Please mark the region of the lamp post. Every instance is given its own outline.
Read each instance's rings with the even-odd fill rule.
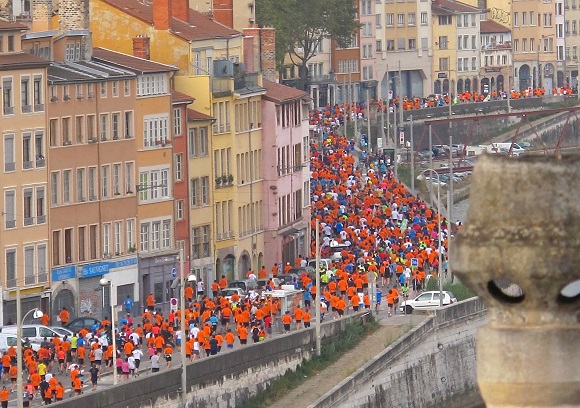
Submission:
[[[110,293],[109,297],[111,305],[110,304],[111,312],[111,329],[113,361],[112,365],[113,371],[113,385],[117,385],[118,381],[116,370],[116,359],[117,355],[116,340],[116,334],[115,327],[116,329],[115,316],[116,312],[113,298],[114,296],[114,287],[112,281],[102,277],[99,282],[103,289],[108,286],[110,289]]]
[[[438,189],[437,198],[437,209],[438,231],[438,275],[439,297],[439,306],[442,307],[443,305],[442,275],[442,257],[441,253],[442,245],[441,246],[442,236],[441,231],[440,196],[441,181],[438,173],[435,169],[430,168],[422,171],[418,177],[419,180],[426,180],[424,175],[427,171],[431,174],[430,179],[432,179],[433,173],[437,176],[437,191]]]
[[[186,361],[186,357],[185,344],[189,337],[186,335],[185,306],[185,294],[184,292],[186,279],[184,273],[184,251],[181,247],[179,254],[179,261],[181,282],[180,293],[180,320],[181,342],[180,348],[181,364],[181,406],[186,407],[187,392],[186,391],[187,384]],[[191,274],[187,278],[187,282],[192,282],[196,281],[196,276]]]
[[[414,149],[414,127],[413,114],[409,115],[410,127],[410,138],[411,160],[411,191],[414,195],[415,187],[415,170]]]
[[[320,288],[321,284],[320,271],[320,240],[319,221],[320,220],[316,219],[315,224],[316,233],[315,237],[316,265],[315,263],[316,269],[315,275],[316,277],[316,288],[315,309],[316,323],[315,327],[316,347],[316,355],[319,356],[321,355],[321,300],[321,292]]]
[[[403,119],[402,112],[402,103],[400,91],[399,92],[399,107],[393,104],[394,111],[393,120],[394,120],[393,127],[394,151],[394,175],[396,180],[398,177],[398,159],[397,161],[398,153],[398,139],[397,130],[398,132],[397,125],[397,109],[401,109],[399,115],[401,120],[399,125],[403,127],[402,117]],[[394,74],[388,82],[394,84],[395,77],[399,80],[400,88],[402,88],[402,81],[400,76]],[[395,95],[393,91],[393,100]]]
[[[25,314],[24,317],[21,317],[22,312],[21,307],[21,303],[20,288],[17,284],[16,289],[17,322],[17,366],[18,370],[17,375],[17,404],[18,408],[23,407],[23,394],[22,390],[23,386],[22,371],[21,373],[22,365],[22,328],[23,322],[30,313],[34,312],[33,317],[36,318],[41,318],[44,313],[37,308],[32,309]]]

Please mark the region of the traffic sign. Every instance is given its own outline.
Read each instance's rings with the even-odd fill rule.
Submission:
[[[177,311],[178,307],[178,299],[176,298],[171,298],[170,301],[170,305],[171,311]]]
[[[177,270],[174,266],[174,268],[172,268],[171,272],[172,278],[176,278],[177,276]]]
[[[411,261],[411,266],[413,267],[417,267],[419,266],[418,259],[419,258],[412,258]]]

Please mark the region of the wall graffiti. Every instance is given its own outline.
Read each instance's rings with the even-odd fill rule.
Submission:
[[[81,300],[80,301],[80,314],[83,315],[92,315],[93,313],[93,305],[91,300],[89,299],[83,299]]]
[[[500,23],[509,25],[510,23],[510,14],[507,10],[499,9],[494,7],[489,9],[490,20],[491,19],[497,21]]]

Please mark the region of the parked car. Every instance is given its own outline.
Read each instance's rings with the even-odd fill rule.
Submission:
[[[333,262],[330,258],[321,258],[320,261],[320,265],[322,269],[328,270]],[[316,259],[310,259],[308,262],[308,267],[312,268],[314,270],[316,266]]]
[[[292,285],[294,280],[295,278],[298,284],[298,289],[302,289],[302,281],[300,275],[299,275],[295,273],[289,273],[285,274],[277,275],[277,278],[281,280],[281,285]]]
[[[401,312],[405,312],[410,315],[415,310],[432,310],[440,307],[440,291],[428,291],[422,293],[413,299],[407,300],[400,303],[399,308]],[[453,293],[448,291],[443,291],[443,305],[446,306],[451,304],[457,302],[457,299]]]
[[[0,352],[5,353],[11,346],[17,347],[17,339],[16,334],[0,333]],[[30,345],[33,351],[37,352],[40,348],[41,344],[42,343],[34,341],[34,342],[30,341]],[[24,347],[27,343],[23,340],[22,343]]]
[[[265,289],[270,279],[257,279],[258,289]],[[274,283],[274,288],[278,288],[280,285],[281,281],[277,278],[272,278],[272,279]]]
[[[96,322],[100,327],[101,321],[91,317],[79,317],[72,320],[66,325],[64,327],[72,331],[77,332],[83,328],[89,331],[92,331],[93,326]]]
[[[221,296],[225,297],[230,303],[232,300],[232,296],[237,293],[240,298],[246,297],[245,296],[245,294],[243,290],[237,287],[232,287],[234,288],[226,288],[221,291]]]
[[[74,333],[73,331],[63,327],[53,326],[51,326],[49,327],[63,337],[66,335],[67,336],[70,338]]]
[[[28,339],[32,344],[36,344],[40,345],[44,340],[44,338],[63,337],[55,331],[48,327],[43,325],[31,325],[22,325],[22,339]],[[12,325],[10,326],[5,326],[1,328],[1,333],[6,334],[17,334],[17,325]]]

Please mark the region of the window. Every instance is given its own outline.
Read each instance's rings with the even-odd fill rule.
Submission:
[[[397,39],[397,49],[400,50],[405,50],[405,45],[406,39],[404,38],[401,38]]]
[[[176,208],[175,213],[176,211],[176,216],[177,220],[183,220],[184,216],[184,201],[182,200],[176,200]]]
[[[200,195],[199,191],[200,187],[200,179],[196,178],[197,179],[191,179],[190,182],[190,206],[192,207],[196,207],[200,205]]]
[[[33,96],[34,110],[35,112],[44,111],[43,88],[43,81],[41,76],[35,76],[33,86]]]
[[[457,40],[457,44],[458,50],[462,50],[462,36],[460,36],[462,35],[458,36]]]
[[[80,143],[79,144],[84,142],[84,134],[83,130],[84,118],[83,116],[76,116],[75,119],[75,137],[76,143]]]
[[[76,182],[77,186],[76,188],[77,198],[77,202],[84,202],[86,198],[85,195],[85,169],[83,168],[78,168],[77,171],[76,178]]]
[[[527,24],[527,19],[528,15],[527,12],[522,12],[521,18],[522,16],[521,23],[522,26],[526,26]]]
[[[133,181],[134,163],[132,162],[127,162],[129,163],[125,163],[125,192],[128,194],[133,194]]]
[[[21,79],[21,107],[22,113],[28,113],[32,112],[31,100],[30,95],[30,82],[28,77],[25,77]]]
[[[94,167],[89,167],[88,172],[88,187],[89,201],[93,201],[97,199],[96,192],[96,177],[97,169]]]
[[[427,37],[422,37],[421,40],[421,49],[424,50],[428,50],[429,42]]]
[[[128,219],[126,222],[126,245],[127,251],[133,251],[135,248],[135,220],[133,219]]]
[[[129,139],[133,137],[133,112],[131,111],[126,111],[124,114],[124,137],[125,139]]]
[[[101,197],[104,198],[108,198],[109,196],[109,167],[110,166],[106,165],[101,167]]]
[[[8,52],[14,52],[14,35],[8,35]]]
[[[394,51],[395,47],[394,46],[394,40],[387,40],[387,51]]]
[[[105,82],[101,82],[100,85],[100,96],[102,97],[106,97],[107,91],[107,83]]]
[[[201,178],[201,196],[200,194],[201,201],[201,205],[208,205],[209,201],[209,178],[210,177],[206,176]]]
[[[471,49],[473,50],[477,49],[477,37],[476,35],[472,35],[471,38]]]
[[[157,145],[164,145],[167,140],[168,142],[168,118],[167,114],[162,116],[150,117],[146,117],[144,120],[144,147],[153,147]]]
[[[98,226],[96,225],[90,225],[89,228],[89,251],[90,259],[96,259],[97,257],[98,239]]]
[[[120,136],[120,113],[112,113],[111,116],[111,122],[112,136],[113,140],[118,140]]]
[[[118,95],[118,81],[112,81],[112,95],[115,97],[119,96]]]
[[[15,190],[8,190],[4,192],[4,212],[5,228],[7,229],[16,227],[15,208]]]
[[[71,197],[71,170],[64,170],[63,173],[63,203],[68,204],[66,203],[70,203]]]
[[[522,52],[526,52],[527,50],[527,39],[525,38],[524,37],[521,41]]]
[[[124,96],[130,96],[131,93],[130,82],[129,80],[124,80]]]
[[[16,286],[16,249],[10,249],[5,252],[6,266],[6,285],[11,288]],[[57,264],[59,263],[55,263],[55,265]]]
[[[519,39],[514,39],[513,42],[513,49],[515,53],[519,52]]]
[[[202,227],[202,254],[205,258],[206,257],[210,256],[210,236],[209,232],[210,230],[208,225],[206,225]]]
[[[86,120],[86,132],[87,138],[89,143],[94,142],[96,141],[95,132],[95,115],[87,115]]]
[[[448,44],[447,40],[447,36],[440,36],[439,39],[439,49],[447,49]]]
[[[380,40],[376,40],[375,49],[376,52],[382,52],[382,41]]]
[[[45,165],[44,150],[44,133],[41,131],[37,131],[35,134],[35,149],[36,167],[44,167]]]
[[[100,114],[100,138],[103,142],[107,140],[108,130],[108,114]]]
[[[85,261],[86,257],[86,253],[85,249],[86,243],[86,227],[82,226],[84,227],[78,227],[77,233],[78,241],[78,260],[82,262],[83,261]]]
[[[59,204],[59,179],[60,175],[59,172],[52,172],[51,174],[50,181],[51,203],[52,206],[55,206]]]
[[[161,222],[154,222],[150,225],[152,225],[151,250],[159,250],[161,246]]]
[[[159,95],[167,93],[167,75],[162,73],[163,74],[148,74],[138,77],[137,84],[137,95],[138,97],[150,95]]]
[[[148,223],[142,223],[140,227],[140,250],[143,251],[149,251],[149,234],[150,224]]]
[[[427,25],[428,23],[428,13],[426,12],[421,12],[420,16],[421,22],[420,20],[421,25]]]
[[[120,221],[115,221],[114,224],[114,241],[115,255],[120,255],[122,251],[122,222]]]
[[[14,107],[12,89],[12,78],[4,78],[2,82],[3,107],[3,115],[10,115],[14,114]]]
[[[23,189],[23,222],[24,226],[34,225],[34,219],[33,196],[33,189],[29,188]]]
[[[392,13],[387,13],[386,16],[386,26],[392,26],[394,25],[393,20],[394,22],[394,14]]]
[[[109,223],[105,223],[104,225],[103,223],[102,238],[102,242],[103,256],[107,256],[110,255],[110,230],[111,226]]]
[[[69,117],[63,117],[62,120],[62,142],[63,146],[69,145],[72,143],[71,136],[71,118]]]
[[[46,255],[47,247],[45,244],[42,244],[37,246],[37,276],[39,282],[48,282],[47,263]]]
[[[113,182],[113,194],[116,196],[121,195],[121,164],[113,164],[113,176],[112,174]]]
[[[46,219],[45,196],[45,186],[36,187],[36,224],[42,224],[46,223]]]
[[[31,137],[32,135],[27,132],[23,134],[22,141],[22,151],[23,169],[29,169],[33,167],[32,154]]]
[[[471,67],[472,71],[478,70],[477,69],[477,59],[476,57],[472,57],[471,60]]]
[[[530,11],[529,14],[530,25],[533,26],[535,25],[534,20],[534,12]]]
[[[439,71],[448,71],[449,69],[449,59],[447,58],[439,58]]]
[[[382,24],[381,19],[381,14],[376,14],[375,17],[375,22],[376,28],[381,28]]]
[[[462,71],[462,58],[458,58],[457,61],[457,69],[458,71]]]
[[[181,112],[181,108],[177,108],[173,109],[173,115],[174,135],[179,137],[182,133],[182,125]]]
[[[140,184],[138,188],[140,201],[144,201],[170,198],[170,185],[171,181],[169,178],[169,168],[164,169],[160,169],[144,171],[140,171]]]
[[[416,39],[409,39],[408,42],[408,49],[412,50],[416,49]]]
[[[404,26],[405,24],[405,14],[403,13],[398,13],[397,16],[397,25],[400,26]]]
[[[451,25],[452,23],[452,16],[450,15],[442,15],[438,16],[438,21],[439,25]]]
[[[175,181],[180,181],[182,180],[183,172],[183,155],[180,153],[174,155],[174,159],[175,177]]]
[[[514,12],[513,19],[513,26],[519,26],[519,14],[518,12]]]
[[[408,13],[408,25],[410,26],[414,26],[415,24],[415,13]]]
[[[168,220],[164,220],[162,224],[162,239],[161,246],[164,250],[165,249],[171,248],[171,222]]]

